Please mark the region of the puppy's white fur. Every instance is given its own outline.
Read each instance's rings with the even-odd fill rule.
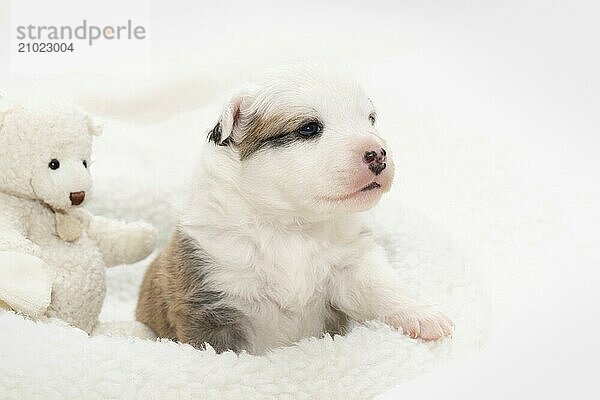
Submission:
[[[225,108],[220,120],[221,134],[219,143],[230,141],[229,146],[206,145],[184,201],[181,217],[181,229],[195,240],[219,264],[207,276],[211,287],[226,294],[228,304],[233,304],[247,316],[252,326],[249,352],[261,353],[271,348],[292,343],[304,337],[321,335],[332,307],[357,321],[380,319],[411,336],[431,340],[451,334],[453,325],[445,316],[406,297],[401,284],[369,228],[355,212],[370,209],[391,186],[394,170],[390,152],[373,123],[374,111],[372,102],[354,81],[334,73],[313,68],[295,67],[278,70],[234,96]],[[240,148],[257,116],[267,120],[273,116],[304,115],[317,118],[324,127],[318,140],[298,140],[287,145],[261,148],[240,160]],[[382,148],[387,152],[386,167],[377,177],[363,160],[365,152]],[[360,191],[374,180],[381,186],[372,190]]]

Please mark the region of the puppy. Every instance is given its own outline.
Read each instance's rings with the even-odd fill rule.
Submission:
[[[184,205],[179,224],[168,245],[149,268],[143,281],[136,314],[138,320],[150,326],[160,337],[169,338],[201,348],[208,342],[217,352],[229,350],[261,354],[275,347],[289,345],[305,337],[344,332],[350,320],[363,321],[379,319],[414,338],[435,340],[451,334],[454,325],[446,316],[407,298],[382,249],[374,240],[368,221],[362,222],[356,213],[373,207],[391,186],[394,175],[394,165],[390,150],[377,131],[377,117],[373,104],[356,83],[335,73],[295,67],[279,70],[234,96],[225,107],[218,123],[210,132],[197,169],[183,201]]]

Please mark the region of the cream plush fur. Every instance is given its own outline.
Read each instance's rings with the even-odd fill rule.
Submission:
[[[153,227],[143,222],[126,223],[92,215],[78,207],[81,202],[72,200],[73,193],[84,192],[86,200],[93,184],[89,170],[93,136],[100,132],[87,115],[69,105],[57,103],[25,107],[2,101],[0,112],[0,252],[0,303],[3,308],[8,308],[31,317],[57,319],[91,333],[96,326],[106,292],[105,271],[106,266],[133,263],[146,257],[155,246],[156,233]],[[52,159],[56,161],[51,169]]]

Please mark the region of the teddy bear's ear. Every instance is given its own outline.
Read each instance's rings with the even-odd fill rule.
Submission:
[[[98,124],[95,123],[89,115],[85,117],[89,132],[93,135],[96,136],[100,136],[102,133],[102,125]]]
[[[4,117],[8,114],[13,105],[5,98],[1,96],[0,97],[0,127],[2,127],[4,121]]]

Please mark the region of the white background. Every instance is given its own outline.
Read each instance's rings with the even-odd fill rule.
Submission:
[[[494,327],[488,346],[478,353],[399,387],[389,398],[600,398],[599,382],[600,227],[600,72],[600,6],[594,1],[439,1],[227,2],[220,4],[191,1],[151,1],[149,32],[151,63],[122,60],[117,54],[103,53],[102,63],[112,68],[101,74],[92,67],[58,77],[39,68],[35,74],[11,73],[7,2],[0,5],[0,92],[12,96],[54,93],[70,97],[99,114],[135,113],[140,122],[160,119],[162,114],[197,107],[267,66],[295,60],[337,63],[354,68],[377,100],[377,93],[397,93],[397,103],[380,110],[383,120],[403,119],[413,121],[409,135],[420,135],[409,149],[402,149],[405,169],[401,190],[458,242],[491,274],[494,286]],[[80,11],[61,6],[59,1],[46,1],[70,17],[80,17]],[[165,101],[140,102],[138,98],[155,93]],[[115,18],[129,18],[129,10],[114,8]]]

